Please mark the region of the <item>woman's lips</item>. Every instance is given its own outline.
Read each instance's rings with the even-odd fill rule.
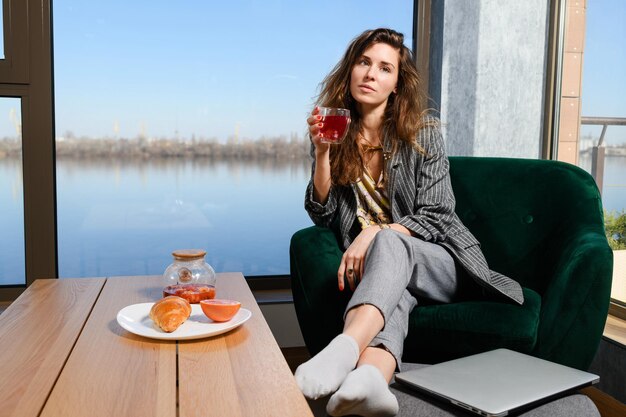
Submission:
[[[358,87],[365,91],[369,91],[373,92],[376,90],[370,86],[365,84],[362,84]]]

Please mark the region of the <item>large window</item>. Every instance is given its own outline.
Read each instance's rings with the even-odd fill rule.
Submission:
[[[626,65],[626,54],[621,41],[626,37],[626,3],[619,0],[594,0],[585,2],[567,1],[565,35],[563,53],[563,66],[561,112],[559,131],[559,159],[579,165],[594,176],[601,192],[609,241],[614,251],[614,269],[612,295],[614,301],[626,305],[626,80],[624,73]]]
[[[75,0],[54,1],[54,41],[59,277],[160,274],[170,261],[170,251],[183,248],[206,248],[208,262],[218,271],[241,271],[247,275],[272,275],[289,273],[288,246],[292,233],[311,224],[303,208],[304,190],[310,174],[305,120],[316,95],[318,84],[341,57],[349,41],[365,29],[388,26],[405,33],[407,46],[412,47],[413,0],[385,2],[385,7],[374,1],[317,1],[314,7],[305,2],[210,2],[197,0],[179,3],[138,1],[87,2]]]
[[[600,157],[598,162],[600,166],[595,170],[602,194],[610,243],[614,249],[614,270],[612,290],[612,297],[626,307],[626,76],[624,72],[626,65],[626,53],[620,40],[626,38],[626,3],[618,0],[596,0],[587,2],[587,22],[583,68],[581,112],[582,116],[580,158],[581,165],[590,170],[595,168],[593,146],[605,147],[599,153],[604,153],[604,160]],[[596,125],[591,125],[595,118]]]

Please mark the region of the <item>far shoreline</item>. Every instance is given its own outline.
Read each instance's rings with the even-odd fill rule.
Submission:
[[[181,158],[249,161],[273,159],[286,160],[308,160],[310,156],[310,141],[293,135],[289,140],[284,137],[272,138],[263,138],[256,140],[230,140],[225,143],[221,143],[216,140],[197,140],[185,141],[169,139],[149,139],[140,137],[133,139],[112,139],[72,138],[55,141],[56,155],[57,159],[111,159],[134,160],[169,159]],[[0,158],[20,157],[22,152],[21,141],[15,138],[0,139]]]

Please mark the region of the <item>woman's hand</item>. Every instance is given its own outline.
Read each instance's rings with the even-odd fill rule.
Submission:
[[[311,140],[315,147],[318,154],[328,152],[330,148],[330,145],[321,141],[320,128],[324,125],[321,121],[322,117],[319,114],[319,108],[316,106],[307,120],[309,127],[309,132]]]
[[[381,229],[375,225],[362,230],[344,253],[338,271],[338,286],[340,291],[343,291],[345,287],[344,280],[344,275],[347,280],[350,288],[353,291],[363,275],[365,260],[365,256],[370,245],[375,236]]]
[[[314,200],[321,204],[325,204],[328,199],[332,182],[331,179],[330,154],[330,144],[321,142],[320,129],[322,126],[321,117],[319,114],[319,108],[315,107],[307,121],[312,142],[315,147],[315,170],[313,178],[313,183],[314,187],[313,194]]]

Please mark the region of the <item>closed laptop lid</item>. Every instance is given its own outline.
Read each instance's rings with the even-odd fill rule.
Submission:
[[[505,416],[510,412],[544,402],[575,389],[598,382],[599,377],[593,374],[506,349],[495,350],[405,372],[398,373],[394,379],[399,382],[480,415],[489,416]]]

